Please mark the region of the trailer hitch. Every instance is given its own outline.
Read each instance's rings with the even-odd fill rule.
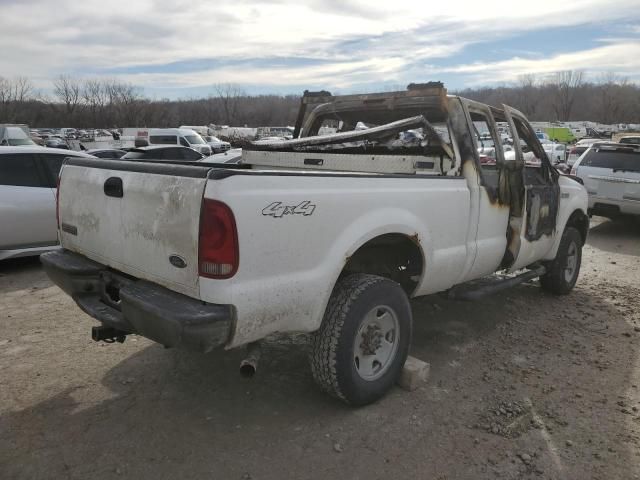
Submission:
[[[111,327],[101,326],[96,327],[92,327],[92,339],[95,341],[102,341],[106,343],[112,343],[116,342],[120,343],[124,343],[125,340],[128,333]]]

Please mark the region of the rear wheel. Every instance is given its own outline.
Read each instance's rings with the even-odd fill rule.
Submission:
[[[540,282],[543,289],[557,295],[562,295],[567,294],[572,290],[576,283],[580,271],[582,250],[582,238],[578,230],[572,227],[567,227],[564,231],[556,257],[548,266],[547,273],[540,278]]]
[[[311,365],[314,378],[320,387],[329,394],[353,405],[364,405],[379,399],[391,388],[398,378],[407,356],[411,337],[412,323],[412,314],[407,296],[398,283],[385,278],[372,275],[357,274],[347,277],[336,285],[329,301],[321,327],[313,336],[311,356]]]

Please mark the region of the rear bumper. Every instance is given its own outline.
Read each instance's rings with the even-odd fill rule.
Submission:
[[[235,314],[233,306],[209,304],[175,292],[153,283],[125,276],[83,256],[66,250],[59,250],[41,255],[42,264],[49,277],[61,288],[72,297],[82,310],[105,325],[127,333],[134,333],[171,347],[180,347],[203,352],[207,352],[227,344],[232,334]]]
[[[640,201],[630,200],[619,200],[600,197],[593,195],[589,195],[589,213],[595,215],[613,218],[622,215],[640,215]]]

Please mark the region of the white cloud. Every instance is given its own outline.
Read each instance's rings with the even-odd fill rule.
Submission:
[[[331,85],[338,88],[346,88],[355,83],[364,83],[371,80],[372,75],[383,75],[387,78],[394,78],[396,73],[401,70],[406,63],[404,59],[388,59],[375,58],[366,60],[350,62],[332,63],[317,66],[264,68],[250,67],[226,67],[201,71],[195,76],[178,73],[152,74],[145,73],[122,75],[122,78],[134,84],[141,84],[157,87],[167,86],[176,87],[194,87],[219,83],[231,83],[257,85],[263,84],[285,86],[289,85],[320,84]]]
[[[146,73],[119,75],[142,86],[195,86],[221,82],[280,85],[329,83],[340,88],[369,81],[388,82],[406,78],[407,73],[437,73],[426,66],[431,60],[455,55],[470,44],[538,29],[624,19],[637,10],[637,0],[559,2],[555,0],[538,0],[535,4],[510,1],[486,0],[481,3],[458,0],[427,2],[420,0],[300,0],[295,2],[254,0],[217,0],[213,2],[194,2],[190,0],[85,1],[3,0],[0,16],[0,44],[4,46],[0,59],[0,75],[27,75],[43,86],[58,73],[69,72],[79,75],[141,65],[158,65],[204,58],[235,60],[276,56],[309,58],[326,61],[325,65],[278,67],[270,64],[267,68],[231,66],[186,73]],[[544,68],[542,62],[513,58],[507,65],[517,69]],[[451,71],[481,79],[483,66],[462,65]],[[422,62],[421,70],[415,72],[415,61]],[[563,60],[549,60],[550,64],[559,65]],[[357,41],[352,48],[346,42]]]
[[[628,41],[596,48],[552,56],[548,58],[535,59],[515,58],[497,62],[485,63],[481,62],[457,66],[447,69],[441,69],[440,72],[467,74],[472,82],[478,84],[505,82],[516,80],[518,76],[529,73],[538,74],[543,77],[562,70],[581,70],[588,73],[607,72],[615,72],[625,76],[634,81],[640,81],[640,42],[633,42]]]

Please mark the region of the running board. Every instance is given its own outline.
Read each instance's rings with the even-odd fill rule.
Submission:
[[[515,276],[503,277],[490,277],[462,284],[452,288],[446,292],[448,299],[468,301],[474,301],[484,297],[498,292],[544,275],[547,267],[539,266]]]

